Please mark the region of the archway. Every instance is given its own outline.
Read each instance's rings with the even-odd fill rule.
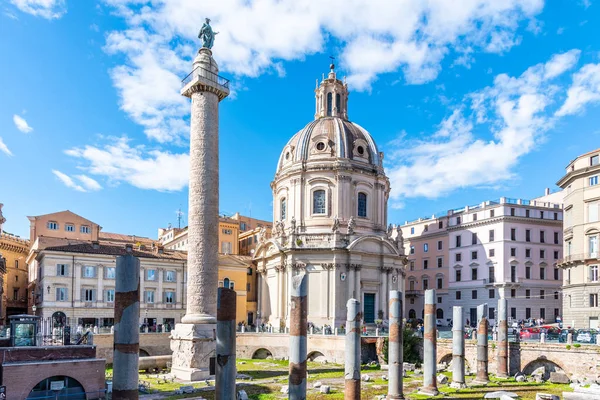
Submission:
[[[148,352],[145,350],[140,348],[139,351],[139,357],[148,357],[150,356]]]
[[[253,359],[267,359],[268,357],[272,357],[272,353],[268,350],[263,348],[260,348],[253,353],[252,358]]]
[[[411,319],[416,319],[416,311],[413,309],[409,310],[408,318],[409,317]]]
[[[527,375],[531,375],[535,370],[541,367],[545,367],[544,379],[548,379],[551,372],[559,372],[564,370],[558,364],[553,361],[549,360],[544,357],[541,357],[537,359],[528,363],[523,369],[523,374]]]
[[[81,383],[79,383],[76,379],[66,376],[52,376],[41,381],[32,389],[27,398],[27,400],[32,399],[37,399],[50,398],[63,400],[85,400],[86,398],[85,391]],[[62,383],[63,389],[58,393],[54,390],[51,389],[52,385],[56,386]]]
[[[58,311],[52,314],[52,328],[58,327],[62,328],[66,325],[66,321],[67,319],[65,313],[60,311]]]
[[[438,308],[436,312],[436,318],[438,319],[442,319],[444,318],[444,314],[443,309],[439,308]]]
[[[310,352],[307,357],[307,360],[317,362],[321,362],[326,360],[325,355],[318,351],[312,351],[314,352]]]

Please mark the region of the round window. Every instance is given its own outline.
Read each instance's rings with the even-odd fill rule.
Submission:
[[[318,142],[316,146],[317,150],[321,151],[325,149],[325,144],[322,142]]]
[[[358,146],[357,151],[360,155],[363,155],[364,153],[364,148],[362,146]]]
[[[288,160],[289,160],[290,156],[290,154],[288,151],[285,156],[285,159]]]

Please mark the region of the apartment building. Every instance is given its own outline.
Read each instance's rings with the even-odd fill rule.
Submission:
[[[28,294],[27,293],[28,282],[27,267],[25,260],[29,249],[30,241],[4,231],[3,225],[7,220],[3,217],[2,210],[3,204],[0,204],[0,258],[4,259],[4,267],[1,271],[1,278],[0,287],[2,288],[0,298],[0,323],[4,325],[8,324],[8,317],[12,315],[25,314],[28,312],[27,303]]]
[[[561,271],[556,265],[562,254],[562,205],[548,200],[560,200],[560,195],[552,195],[547,191],[546,196],[533,200],[512,199],[504,197],[497,201],[487,201],[475,206],[449,211],[448,231],[450,267],[449,294],[453,305],[462,305],[465,310],[465,318],[471,325],[477,321],[476,309],[479,304],[487,303],[490,321],[497,320],[497,298],[504,298],[508,300],[509,319],[541,318],[553,322],[561,313],[561,301],[560,288],[562,281]]]
[[[449,274],[448,243],[448,237],[447,230],[448,220],[447,216],[434,217],[404,223],[401,228],[404,239],[405,252],[408,261],[405,284],[405,316],[409,319],[423,319],[424,313],[424,291],[428,289],[436,289],[437,301],[437,319],[451,318],[451,312],[446,311],[450,308],[448,293]]]
[[[563,279],[563,297],[564,319],[567,324],[580,328],[588,327],[599,329],[600,307],[599,299],[600,293],[600,283],[599,270],[600,262],[598,249],[600,232],[600,148],[582,155],[570,162],[566,169],[566,173],[557,183],[565,192],[564,203],[565,216],[564,229],[564,256],[558,264],[564,272]]]
[[[533,200],[503,198],[449,211],[442,216],[438,215],[405,223],[401,226],[408,262],[405,287],[405,315],[409,318],[423,318],[424,306],[424,290],[437,289],[437,306],[436,317],[444,326],[452,316],[452,306],[461,305],[465,310],[465,322],[473,323],[477,320],[476,309],[479,304],[487,303],[491,321],[496,319],[497,299],[503,297],[509,300],[509,317],[513,319],[542,318],[548,321],[562,315],[562,299],[561,295],[562,271],[556,266],[562,255],[562,192],[552,193],[547,189],[545,195]]]

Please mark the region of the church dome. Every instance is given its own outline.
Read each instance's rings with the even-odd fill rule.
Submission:
[[[279,159],[278,172],[296,163],[315,160],[332,159],[348,159],[364,165],[377,168],[381,165],[380,155],[375,142],[368,131],[357,124],[339,117],[321,117],[311,122],[292,137],[285,147]]]
[[[316,109],[315,119],[294,135],[285,146],[280,156],[277,168],[277,174],[295,165],[315,161],[325,161],[350,162],[356,167],[371,170],[382,171],[382,160],[383,156],[378,150],[375,142],[369,132],[357,124],[348,120],[347,104],[348,100],[348,88],[346,84],[336,78],[336,74],[332,63],[328,77],[318,84],[315,90]]]

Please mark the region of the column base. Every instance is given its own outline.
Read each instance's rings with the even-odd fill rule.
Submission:
[[[451,388],[456,389],[463,389],[467,388],[467,387],[466,383],[454,382],[453,381],[450,385]]]
[[[436,388],[428,388],[422,387],[418,389],[418,394],[420,394],[428,396],[436,396],[439,394],[439,390]]]
[[[194,324],[178,323],[171,332],[171,340],[170,347],[173,352],[172,359],[172,373],[175,378],[185,381],[193,381],[204,380],[211,376],[210,365],[210,360],[216,356],[216,324]]]
[[[406,398],[402,395],[387,395],[386,399],[389,400],[403,400]]]

